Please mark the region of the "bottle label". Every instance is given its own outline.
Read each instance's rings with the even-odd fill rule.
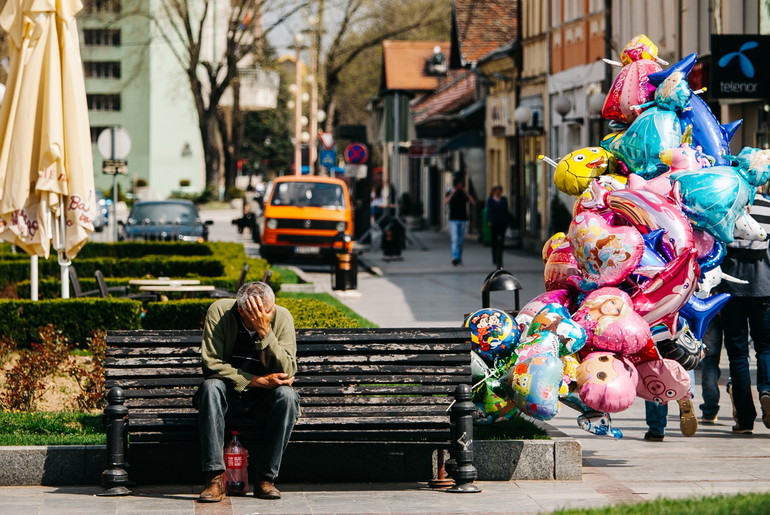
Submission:
[[[227,469],[237,469],[244,468],[244,460],[245,456],[241,454],[234,454],[226,453],[224,456],[225,461],[225,465]]]

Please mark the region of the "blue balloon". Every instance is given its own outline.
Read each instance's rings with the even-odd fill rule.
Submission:
[[[716,315],[730,298],[730,294],[724,293],[709,296],[704,299],[692,295],[685,305],[679,311],[680,316],[686,320],[692,332],[696,339],[701,340],[711,319]]]
[[[695,171],[683,171],[672,174],[671,179],[677,181],[681,185],[682,209],[694,226],[707,231],[717,239],[727,243],[732,242],[735,223],[741,211],[754,196],[754,190],[738,173],[737,168],[724,166],[716,166]]]
[[[654,104],[636,118],[626,131],[611,140],[605,139],[601,145],[614,154],[618,160],[623,162],[630,172],[633,172],[648,180],[658,176],[667,170],[667,166],[660,162],[660,151],[677,147],[681,144],[682,132],[679,114],[689,103],[692,92],[683,76],[679,81],[665,82],[656,90]]]
[[[730,165],[729,152],[730,154],[729,142],[743,121],[738,120],[725,125],[720,124],[706,103],[698,95],[694,95],[689,104],[690,109],[681,113],[680,120],[682,131],[689,125],[693,127],[692,134],[692,147],[700,146],[704,153],[714,158],[717,165]],[[687,56],[667,69],[647,75],[651,84],[658,86],[674,72],[681,72],[687,77],[697,60],[697,52]]]
[[[722,240],[715,239],[711,251],[704,257],[698,260],[698,263],[702,274],[720,265],[726,255],[726,245]]]

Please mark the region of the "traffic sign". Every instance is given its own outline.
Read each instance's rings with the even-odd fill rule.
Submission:
[[[346,148],[344,152],[344,158],[346,163],[351,164],[362,164],[366,163],[368,156],[368,151],[367,146],[361,143],[350,143]]]
[[[335,150],[326,150],[322,149],[320,152],[320,165],[324,167],[329,168],[336,166],[337,154]]]
[[[335,142],[332,133],[328,132],[323,132],[319,131],[319,138],[323,147],[327,150],[331,150],[334,146]]]
[[[127,130],[118,126],[112,126],[101,131],[97,139],[97,147],[104,159],[113,160],[124,160],[128,155],[131,148],[131,140]]]
[[[128,175],[127,161],[123,159],[110,160],[106,159],[103,162],[103,166],[102,170],[103,174],[110,175],[117,175],[115,174]]]

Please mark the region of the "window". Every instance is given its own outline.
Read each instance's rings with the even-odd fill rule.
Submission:
[[[121,63],[118,61],[84,61],[84,73],[86,78],[98,78],[119,79],[121,76]]]
[[[91,143],[96,143],[100,134],[106,129],[109,127],[103,126],[91,126],[90,129],[90,135]]]
[[[83,41],[86,46],[121,46],[121,34],[120,29],[83,29]]]
[[[83,12],[91,14],[103,14],[105,13],[116,14],[121,12],[121,0],[86,0],[84,3],[84,7]]]
[[[92,111],[121,111],[121,99],[120,94],[87,94],[87,99],[88,109]]]

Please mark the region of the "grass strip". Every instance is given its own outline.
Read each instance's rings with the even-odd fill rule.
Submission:
[[[339,309],[346,316],[359,322],[359,327],[364,328],[376,328],[378,326],[369,320],[361,316],[332,295],[328,293],[291,292],[280,291],[279,297],[288,298],[308,298],[315,299],[328,304]]]
[[[668,515],[743,515],[766,514],[770,505],[770,493],[751,493],[729,496],[723,495],[711,497],[705,497],[682,499],[662,499],[635,504],[624,504],[602,508],[559,510],[552,513],[556,515]]]

